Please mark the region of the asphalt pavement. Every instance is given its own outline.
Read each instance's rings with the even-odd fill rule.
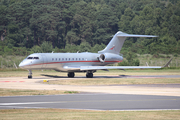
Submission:
[[[176,110],[180,109],[180,97],[172,96],[166,96],[146,95],[140,95],[120,94],[105,94],[83,93],[85,94],[80,93],[82,94],[61,95],[49,95],[29,96],[20,96],[4,97],[0,97],[0,109],[17,109],[38,108],[50,108],[67,109],[71,109],[90,110],[116,110],[120,111],[133,110]]]

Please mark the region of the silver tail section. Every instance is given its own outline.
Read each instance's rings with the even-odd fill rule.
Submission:
[[[120,31],[116,33],[111,40],[105,49],[101,51],[99,51],[97,52],[101,54],[102,53],[108,53],[119,54],[122,47],[127,36],[128,37],[156,37],[158,36],[146,35],[136,35],[124,33]]]

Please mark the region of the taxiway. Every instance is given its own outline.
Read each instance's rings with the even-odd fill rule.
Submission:
[[[29,79],[22,77],[18,77],[0,78],[0,88],[19,89],[45,90],[58,90],[73,91],[77,91],[81,92],[80,94],[66,95],[62,95],[28,96],[20,96],[4,97],[0,97],[0,109],[10,109],[33,108],[49,108],[70,109],[94,110],[116,110],[120,111],[129,110],[180,110],[180,84],[172,84],[140,85],[113,85],[91,86],[69,85],[57,85],[43,84],[39,82],[45,79],[52,80],[60,80],[64,79],[68,80],[73,78],[69,78],[58,76],[59,77],[48,76],[44,76],[38,77],[34,77],[33,79]],[[140,78],[144,79],[149,78],[180,78],[180,75],[165,75],[163,76],[95,76],[98,78],[120,78],[124,77],[129,78]],[[80,79],[84,77],[76,77],[75,79]]]
[[[21,89],[40,90],[56,90],[75,91],[83,92],[100,93],[120,94],[126,94],[145,95],[154,95],[173,96],[180,96],[180,86],[179,84],[161,85],[162,84],[156,85],[103,85],[99,86],[71,85],[60,85],[44,84],[40,83],[40,81],[47,80],[62,80],[79,79],[83,79],[83,77],[79,76],[74,78],[70,78],[58,76],[51,76],[43,75],[45,76],[35,77],[32,79],[28,79],[24,77],[15,77],[1,78],[0,81],[0,88],[17,89]],[[117,75],[118,76],[95,76],[97,77],[104,78],[102,77],[114,78],[119,77],[120,80],[121,78],[122,77],[128,77],[132,78],[133,77],[142,79],[146,79],[148,77],[154,77],[151,79],[162,78],[180,78],[180,75],[173,75],[149,76],[132,76],[120,75],[122,76]]]
[[[129,110],[127,111],[136,110],[179,110],[180,108],[180,97],[170,96],[162,96],[142,95],[135,95],[115,94],[75,94],[73,95],[58,95],[38,96],[28,96],[0,97],[0,109],[9,109],[40,108],[50,108],[67,109],[71,109],[92,110],[103,110],[124,111]]]

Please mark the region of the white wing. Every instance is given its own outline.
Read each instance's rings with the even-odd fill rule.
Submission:
[[[172,58],[163,66],[64,66],[65,69],[72,70],[89,71],[87,70],[101,70],[114,69],[118,69],[122,70],[127,69],[147,69],[158,68],[162,68],[167,67],[170,63],[172,59]]]
[[[80,70],[84,71],[82,70],[101,70],[114,69],[118,69],[122,70],[127,69],[146,69],[159,68],[163,68],[160,66],[82,66],[81,65]]]
[[[82,66],[81,65],[80,70],[100,70],[115,69],[122,69],[120,70],[129,69],[146,69],[159,68],[163,68],[168,66],[172,60],[174,58],[172,58],[163,66]]]

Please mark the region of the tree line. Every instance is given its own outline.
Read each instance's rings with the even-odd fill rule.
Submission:
[[[121,53],[126,54],[130,51],[141,54],[149,53],[152,54],[156,53],[175,54],[180,54],[180,1],[176,0],[152,0],[154,1],[146,0],[0,0],[0,33],[1,37],[0,44],[0,55],[6,54],[13,55],[27,55],[34,52],[78,52],[87,52],[85,51],[94,52],[104,49],[112,37],[117,31],[121,31],[132,34],[137,34],[158,35],[158,38],[128,38],[123,47]]]

